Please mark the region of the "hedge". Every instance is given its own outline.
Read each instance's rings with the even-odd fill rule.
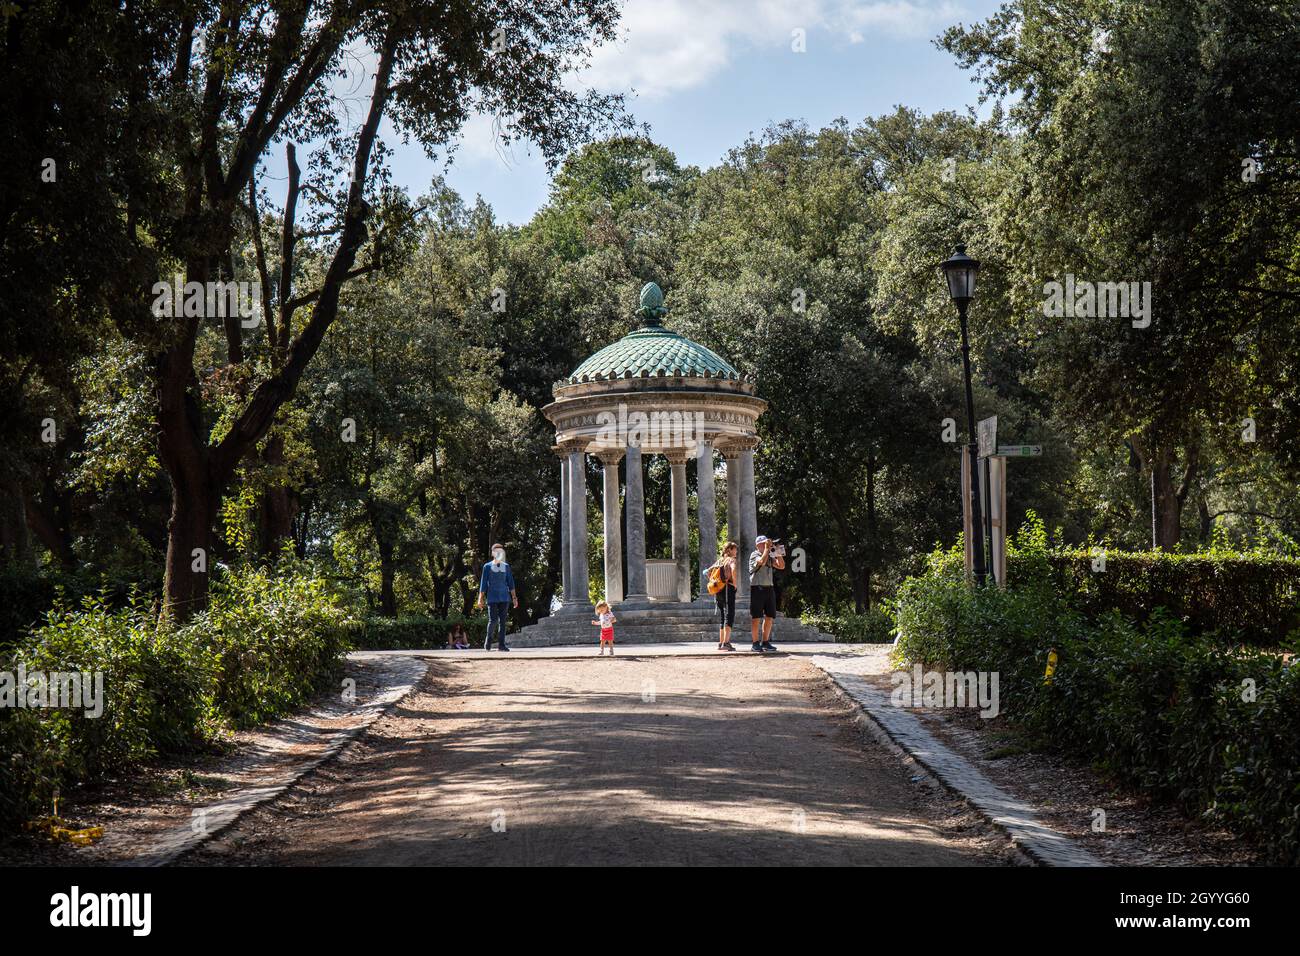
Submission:
[[[1187,622],[1157,607],[1138,622],[1115,610],[1076,607],[1071,594],[1061,593],[1055,564],[1031,548],[1021,549],[1022,573],[1007,590],[970,588],[963,579],[959,552],[935,554],[926,573],[904,582],[894,602],[900,662],[999,674],[1001,711],[1007,719],[1063,750],[1092,759],[1119,778],[1259,842],[1271,862],[1300,864],[1300,670],[1280,654],[1246,647],[1229,632],[1197,633]],[[1059,658],[1052,682],[1045,682],[1046,657],[1055,648]],[[1223,607],[1209,600],[1202,607]]]
[[[409,615],[393,618],[373,616],[355,624],[351,630],[351,641],[356,648],[371,650],[428,649],[445,648],[450,630],[456,623],[464,624],[472,646],[481,646],[486,633],[487,617],[483,614],[476,614],[469,617],[452,617],[444,618],[422,615]]]
[[[874,607],[864,613],[805,612],[801,617],[801,622],[833,636],[838,643],[891,643],[894,638],[894,624],[892,616],[884,608]]]
[[[1105,553],[1104,570],[1094,570],[1095,555],[1090,552],[1057,550],[1046,554],[1058,590],[1071,596],[1074,605],[1094,620],[1113,610],[1138,621],[1149,620],[1159,607],[1184,622],[1193,633],[1220,632],[1242,642],[1263,647],[1276,647],[1300,626],[1300,559],[1240,554]],[[1009,557],[1008,576],[1014,582],[1038,558],[1031,555]]]

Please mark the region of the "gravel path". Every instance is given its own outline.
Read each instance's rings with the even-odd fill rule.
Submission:
[[[913,777],[900,761],[861,734],[849,718],[850,710],[815,669],[797,657],[637,658],[630,654],[612,659],[435,661],[422,687],[374,725],[356,745],[184,861],[190,864],[622,864],[626,865],[807,864],[973,865],[1010,862],[1006,841],[957,800]]]

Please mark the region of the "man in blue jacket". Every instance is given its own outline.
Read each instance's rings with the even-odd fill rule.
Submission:
[[[477,606],[480,610],[486,604],[489,610],[489,620],[484,647],[485,651],[490,650],[495,632],[499,651],[509,651],[506,641],[507,616],[509,606],[518,607],[518,601],[515,582],[509,565],[506,561],[503,546],[499,543],[494,543],[491,548],[493,559],[484,565],[481,576]]]

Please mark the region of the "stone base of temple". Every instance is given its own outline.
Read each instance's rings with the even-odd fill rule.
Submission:
[[[621,645],[692,642],[716,645],[718,630],[715,610],[698,602],[637,602],[637,605],[621,604],[613,608],[617,617],[616,642]],[[570,606],[508,637],[511,646],[528,647],[597,645],[599,629],[590,623],[593,613],[589,605],[583,614],[578,607]],[[833,642],[834,638],[793,619],[778,616],[773,626],[772,639],[777,642]],[[748,609],[738,606],[733,641],[736,646],[748,645],[750,637]]]

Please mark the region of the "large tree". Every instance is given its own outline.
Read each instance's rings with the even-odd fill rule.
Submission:
[[[205,605],[209,578],[203,570],[221,497],[243,459],[257,451],[337,316],[344,283],[387,264],[412,213],[402,194],[388,187],[381,121],[435,150],[444,145],[476,109],[507,117],[510,133],[534,139],[547,157],[555,157],[593,128],[621,116],[617,97],[575,94],[565,79],[594,43],[612,39],[617,12],[616,0],[417,3],[363,0],[295,0],[276,2],[232,2],[128,5],[89,4],[104,31],[111,64],[122,77],[122,124],[133,132],[149,132],[163,173],[127,183],[119,197],[130,250],[111,314],[127,338],[146,344],[152,356],[158,407],[159,458],[173,487],[164,582],[164,613],[183,617]],[[205,406],[196,355],[205,308],[164,323],[151,311],[156,283],[178,273],[186,284],[238,279],[243,262],[256,262],[263,292],[265,351],[256,356],[238,317],[224,316],[225,364],[236,369],[233,407],[214,423]],[[270,153],[284,144],[287,187],[275,241],[259,236]],[[366,94],[357,122],[349,118],[339,85],[349,63],[360,63]],[[309,284],[295,264],[308,247],[322,265]],[[311,154],[304,171],[294,144]]]
[[[682,327],[735,361],[771,404],[760,423],[760,509],[767,527],[809,551],[809,575],[790,581],[810,603],[850,599],[860,611],[875,602],[885,566],[933,539],[943,515],[938,497],[941,403],[923,384],[916,346],[907,329],[885,328],[871,302],[876,279],[871,264],[874,237],[881,224],[874,201],[878,190],[854,149],[850,129],[839,124],[815,133],[795,124],[777,128],[733,151],[725,164],[705,174],[693,190],[695,226],[684,239],[676,283],[668,301]],[[847,578],[848,592],[827,585]]]
[[[1151,487],[1155,545],[1172,549],[1180,540],[1183,512],[1205,466],[1205,452],[1248,417],[1259,418],[1261,442],[1282,454],[1296,434],[1295,328],[1300,300],[1300,164],[1300,114],[1294,109],[1294,75],[1300,60],[1300,9],[1263,0],[1016,0],[982,25],[948,30],[942,44],[979,72],[987,95],[1007,99],[1014,126],[1022,135],[1018,181],[1003,193],[1002,238],[1020,281],[1013,295],[1018,314],[1037,321],[1043,376],[1068,417],[1086,423],[1090,442],[1126,442]],[[1045,283],[1071,275],[1088,282],[1150,282],[1152,295],[1150,319],[1080,315],[1048,319],[1041,314]]]

